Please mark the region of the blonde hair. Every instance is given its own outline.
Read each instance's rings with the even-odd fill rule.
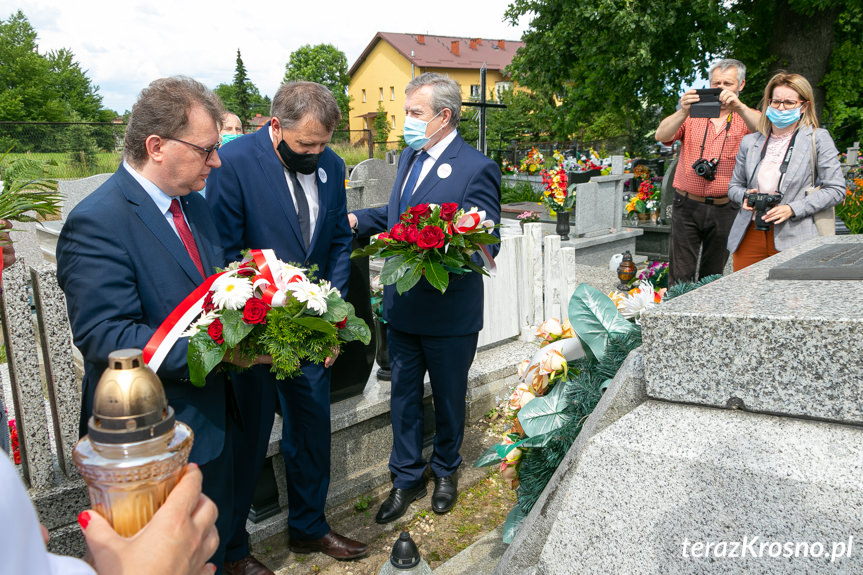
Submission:
[[[801,114],[800,125],[810,125],[814,130],[820,126],[815,111],[814,92],[808,80],[802,75],[780,71],[771,78],[765,88],[760,105],[762,114],[758,122],[758,131],[765,135],[769,134],[772,124],[767,117],[766,113],[775,88],[781,86],[787,87],[795,91],[805,103]]]

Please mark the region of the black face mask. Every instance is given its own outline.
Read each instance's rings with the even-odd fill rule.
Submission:
[[[290,169],[305,175],[312,174],[315,170],[322,155],[322,153],[299,154],[293,151],[287,144],[283,138],[277,146],[277,150],[284,164]]]

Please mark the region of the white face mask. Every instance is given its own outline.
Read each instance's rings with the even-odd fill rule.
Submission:
[[[442,110],[428,121],[423,121],[406,115],[403,131],[403,136],[407,145],[416,150],[420,150],[429,142],[431,137],[438,133],[446,124],[444,124],[430,136],[426,137],[425,133],[429,122],[439,116]]]

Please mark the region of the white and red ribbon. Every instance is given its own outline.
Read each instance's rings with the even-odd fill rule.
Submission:
[[[486,212],[469,212],[462,215],[452,229],[457,233],[462,234],[468,232],[472,232],[481,227],[489,228],[495,226],[491,220],[482,221]],[[480,256],[491,277],[496,276],[496,264],[486,245],[480,244]]]
[[[226,274],[237,274],[237,269],[211,275],[197,288],[184,299],[165,319],[143,349],[143,359],[154,372],[158,370],[165,358],[181,335],[196,318],[201,314],[206,296],[217,279]],[[276,267],[277,260],[273,250],[250,250],[250,254],[258,266],[258,276],[252,281],[255,288],[261,287],[262,297],[267,304],[276,307],[284,306],[285,294],[277,288],[272,269]]]

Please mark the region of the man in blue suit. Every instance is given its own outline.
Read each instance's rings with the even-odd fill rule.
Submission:
[[[81,434],[86,433],[95,387],[107,364],[108,353],[121,348],[144,348],[162,322],[188,294],[225,263],[217,230],[205,199],[195,192],[203,188],[210,170],[220,165],[218,150],[222,104],[212,92],[191,78],[173,77],[154,81],[143,90],[130,115],[125,136],[124,161],[113,176],[72,210],[60,234],[57,249],[57,277],[65,294],[74,341],[84,357],[85,369],[82,387]],[[190,461],[197,463],[203,472],[203,491],[218,505],[219,548],[211,560],[220,570],[231,525],[235,482],[233,438],[238,431],[236,401],[228,378],[220,374],[212,374],[203,388],[191,386],[187,363],[188,339],[178,339],[157,371],[177,419],[189,424],[195,435]]]
[[[459,451],[464,436],[465,402],[468,372],[475,354],[483,315],[483,284],[481,274],[471,273],[452,281],[443,295],[423,279],[414,288],[399,296],[393,284],[384,289],[383,314],[388,323],[388,338],[392,371],[391,416],[394,440],[389,465],[394,477],[393,488],[377,513],[376,522],[386,523],[402,517],[411,502],[426,495],[424,474],[426,463],[422,456],[424,376],[429,373],[435,411],[434,449],[430,462],[435,484],[431,508],[438,513],[446,513],[454,506],[457,495],[457,470],[462,460]],[[457,83],[439,74],[425,73],[412,80],[406,87],[404,139],[413,151],[401,154],[395,185],[388,206],[362,210],[349,214],[350,224],[361,238],[393,227],[406,207],[424,203],[454,202],[466,210],[476,206],[497,224],[500,217],[500,171],[495,163],[466,143],[456,131],[460,117],[461,91]]]
[[[335,99],[327,87],[311,82],[289,82],[280,87],[272,100],[272,120],[254,134],[242,136],[223,149],[221,168],[213,172],[208,182],[208,198],[218,224],[226,257],[238,260],[243,249],[272,248],[279,259],[307,268],[316,266],[315,277],[328,280],[346,296],[349,273],[352,234],[346,219],[345,162],[327,147],[341,114]],[[367,554],[367,546],[332,531],[324,515],[330,473],[330,368],[339,350],[324,365],[306,364],[300,376],[280,382],[263,366],[235,375],[244,413],[249,410],[260,423],[256,436],[246,429],[250,468],[259,471],[264,459],[274,418],[274,390],[278,394],[283,419],[282,446],[287,477],[290,547],[296,553],[322,552],[340,559],[353,559]],[[247,546],[244,525],[238,525],[227,552],[230,560],[233,548]]]

